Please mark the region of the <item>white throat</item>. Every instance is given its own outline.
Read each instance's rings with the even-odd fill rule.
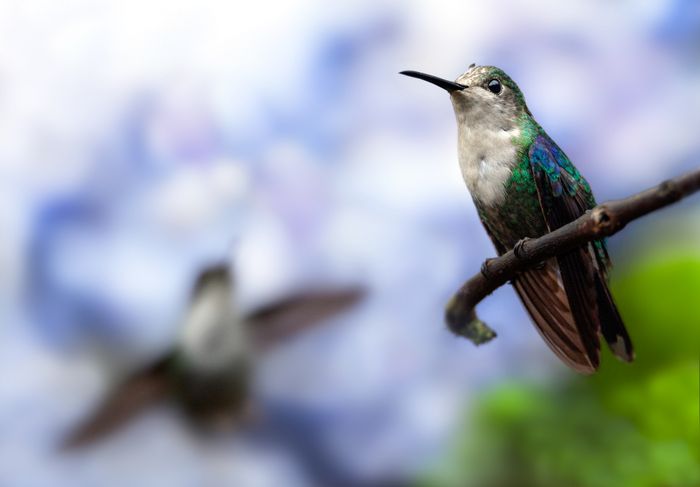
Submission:
[[[486,207],[499,206],[504,202],[507,182],[516,163],[517,151],[513,139],[519,137],[521,131],[517,127],[509,130],[497,129],[478,124],[471,126],[466,123],[458,121],[458,154],[461,171],[465,182],[473,198]]]

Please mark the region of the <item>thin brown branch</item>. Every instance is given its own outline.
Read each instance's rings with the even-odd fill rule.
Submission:
[[[588,242],[613,235],[623,229],[629,222],[676,202],[700,189],[700,168],[624,199],[606,202],[597,206],[579,218],[560,228],[536,239],[526,239],[518,248],[517,255],[511,250],[496,258],[487,260],[484,265],[485,272],[480,272],[467,281],[452,298],[447,305],[446,318],[448,326],[455,334],[466,337],[477,345],[491,340],[497,335],[484,323],[477,316],[474,308],[481,300],[525,270],[532,268],[547,259],[570,251]]]

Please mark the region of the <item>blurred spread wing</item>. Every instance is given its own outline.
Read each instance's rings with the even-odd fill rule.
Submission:
[[[247,317],[247,321],[250,325],[252,337],[257,347],[261,349],[271,346],[307,328],[311,327],[348,309],[360,301],[365,294],[365,289],[358,287],[337,290],[310,291],[294,295],[256,310]]]
[[[560,277],[581,344],[593,369],[597,368],[600,348],[598,336],[600,329],[616,355],[625,360],[631,360],[633,355],[631,342],[607,286],[607,269],[609,262],[604,242],[600,241],[585,246],[556,258]],[[561,150],[545,135],[539,135],[530,147],[529,154],[532,171],[545,220],[550,232],[579,217],[595,205],[595,200],[587,183]]]
[[[65,438],[62,444],[62,449],[69,449],[78,448],[103,438],[117,429],[144,409],[165,397],[169,391],[167,368],[169,361],[168,357],[132,375],[119,385],[106,399],[89,418],[82,423]]]

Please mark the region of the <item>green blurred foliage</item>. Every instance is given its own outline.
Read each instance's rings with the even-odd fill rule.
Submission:
[[[480,397],[468,417],[457,443],[445,462],[431,473],[422,484],[432,486],[525,487],[700,487],[699,363],[700,343],[700,252],[675,249],[652,244],[636,254],[613,280],[613,290],[621,312],[633,338],[637,356],[633,364],[620,363],[608,353],[604,356],[600,372],[587,378],[570,374],[565,381],[546,386],[519,384],[500,385]]]

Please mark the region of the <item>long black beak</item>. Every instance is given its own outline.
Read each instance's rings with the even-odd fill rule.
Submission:
[[[438,86],[446,90],[451,93],[452,92],[465,89],[468,86],[453,82],[431,75],[415,71],[408,71],[403,71],[399,73],[407,76],[417,78],[428,82]]]

